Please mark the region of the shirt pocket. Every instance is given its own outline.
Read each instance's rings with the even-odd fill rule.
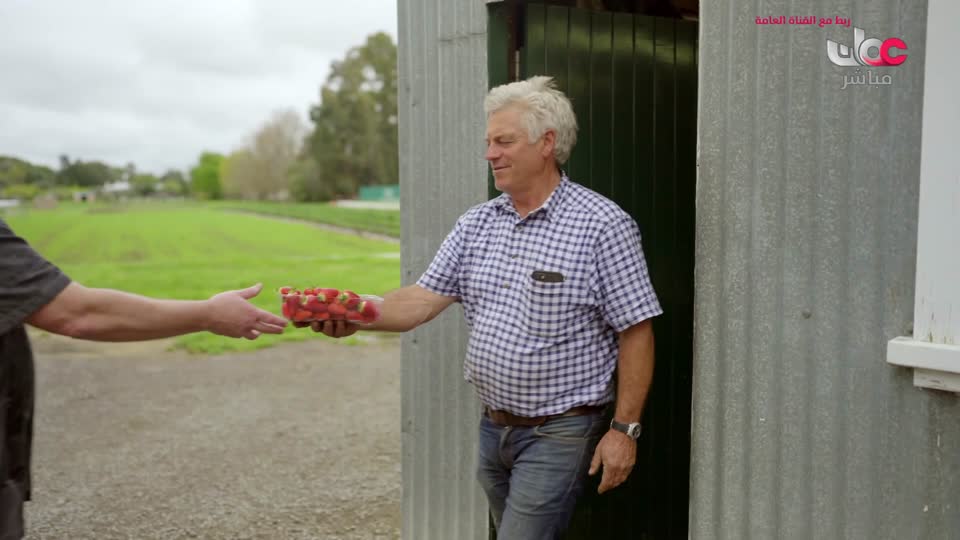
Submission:
[[[533,279],[532,275],[528,275],[526,281],[523,320],[530,335],[543,338],[557,338],[565,335],[579,325],[580,320],[583,316],[580,296],[582,292],[575,283],[568,280],[560,282],[546,282]]]

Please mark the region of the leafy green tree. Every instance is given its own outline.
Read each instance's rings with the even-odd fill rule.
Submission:
[[[71,162],[66,156],[61,156],[61,168],[57,175],[57,185],[73,185],[85,187],[98,187],[106,183],[120,179],[120,175],[116,169],[100,161],[86,161],[79,160]]]
[[[363,45],[349,50],[344,59],[333,62],[330,73],[320,92],[320,103],[311,108],[311,119],[314,125],[301,158],[303,162],[291,171],[294,194],[298,197],[311,197],[330,192],[336,196],[355,195],[361,185],[392,184],[398,183],[397,80],[397,49],[390,36],[381,32],[368,37]],[[325,186],[312,186],[314,182]]]
[[[291,192],[291,196],[298,201],[328,201],[334,198],[333,186],[322,181],[319,177],[319,172],[316,161],[311,156],[307,155],[294,163],[288,172]]]
[[[191,180],[190,189],[193,194],[199,198],[210,199],[220,199],[223,195],[222,186],[220,176],[220,169],[223,158],[221,154],[210,152],[203,152],[200,157],[197,165],[190,170],[190,178]]]
[[[141,173],[133,176],[131,180],[130,179],[131,188],[136,195],[143,196],[150,196],[156,193],[159,180],[157,177],[151,174]]]
[[[185,196],[189,194],[189,186],[183,173],[178,170],[168,170],[160,179],[163,192],[169,195],[180,196]]]
[[[42,189],[47,189],[51,187],[55,184],[56,174],[53,170],[47,167],[33,164],[29,162],[14,157],[4,156],[0,156],[0,188],[17,184],[22,184],[35,185]]]
[[[40,188],[34,184],[26,184],[22,183],[5,186],[2,191],[5,198],[28,200],[31,200],[39,194]]]

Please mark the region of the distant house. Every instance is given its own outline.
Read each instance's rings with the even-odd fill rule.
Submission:
[[[106,183],[101,187],[100,191],[106,195],[121,196],[130,194],[132,187],[129,181],[123,180]]]

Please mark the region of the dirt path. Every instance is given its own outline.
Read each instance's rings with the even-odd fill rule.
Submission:
[[[103,345],[48,337],[35,340],[38,392],[35,433],[33,502],[28,504],[28,539],[65,539],[394,539],[400,537],[400,438],[399,339],[372,345],[348,346],[320,340],[280,346],[257,352],[210,357],[164,352],[165,343]]]

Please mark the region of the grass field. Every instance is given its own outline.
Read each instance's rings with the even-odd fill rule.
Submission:
[[[399,210],[359,209],[343,208],[321,203],[292,203],[261,201],[215,201],[207,203],[210,208],[237,210],[294,218],[348,228],[373,232],[397,238],[400,238],[400,214]]]
[[[279,301],[274,291],[281,285],[345,287],[362,293],[381,294],[400,285],[399,245],[324,231],[310,225],[272,220],[195,205],[135,205],[127,207],[99,206],[17,212],[4,217],[13,229],[75,280],[87,286],[115,288],[162,298],[202,299],[227,289],[239,289],[262,281],[265,290],[253,302],[279,315]],[[194,352],[216,353],[266,347],[281,341],[324,337],[307,330],[289,327],[282,336],[265,335],[254,341],[229,339],[201,332],[176,339],[176,346]]]

